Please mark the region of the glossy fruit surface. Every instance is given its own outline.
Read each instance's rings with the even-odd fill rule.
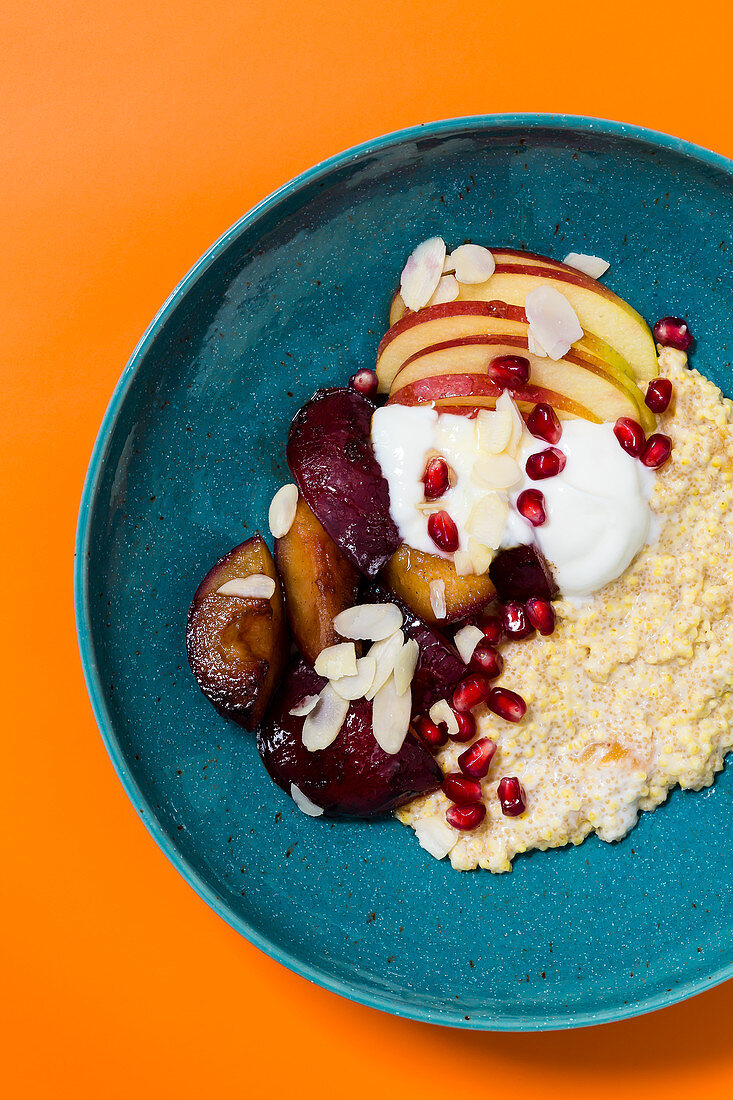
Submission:
[[[542,451],[534,453],[527,458],[525,466],[527,476],[531,479],[536,481],[554,477],[561,473],[566,464],[566,455],[556,447],[551,447]]]
[[[487,369],[488,377],[498,386],[504,389],[513,390],[520,388],[528,382],[530,375],[530,362],[526,357],[515,355],[503,355],[495,358],[490,361]]]
[[[440,510],[429,515],[427,523],[428,534],[438,549],[450,554],[458,549],[459,543],[458,531],[455,523],[447,511]]]
[[[659,344],[672,347],[682,351],[687,351],[695,340],[685,320],[677,317],[667,317],[660,320],[654,325],[653,334],[655,339]]]
[[[483,778],[487,775],[497,747],[495,742],[489,738],[485,737],[480,739],[459,755],[458,760],[459,767],[467,775],[477,779]]]
[[[505,816],[518,816],[526,810],[527,803],[525,791],[517,777],[503,777],[500,782],[497,790],[497,794],[501,804],[502,812]]]
[[[643,452],[646,444],[646,435],[641,425],[634,419],[627,417],[620,417],[614,425],[614,433],[621,447],[632,457],[639,458]]]
[[[641,458],[642,463],[647,467],[655,469],[660,468],[669,459],[672,448],[672,442],[670,438],[663,434],[654,434],[648,440]]]
[[[670,403],[673,393],[673,385],[670,379],[664,378],[658,378],[650,381],[645,397],[645,402],[649,409],[656,414],[661,414],[666,411]]]
[[[498,552],[490,567],[489,575],[495,586],[497,595],[502,601],[516,601],[523,603],[533,597],[552,599],[558,590],[548,564],[539,550],[531,546],[518,546]]]
[[[446,813],[446,821],[453,827],[462,831],[469,831],[478,827],[484,819],[486,814],[486,806],[480,802],[474,802],[461,805],[452,805]]]
[[[458,576],[452,560],[419,551],[404,544],[392,556],[382,572],[381,578],[392,591],[423,620],[438,626],[461,621],[476,614],[494,598],[495,588],[489,574]],[[431,581],[442,581],[445,603],[445,617],[438,620],[431,599]]]
[[[527,418],[526,425],[530,433],[537,438],[541,438],[552,445],[558,443],[562,435],[562,426],[553,407],[546,403],[538,403]]]
[[[531,488],[522,491],[517,498],[516,507],[520,515],[534,527],[542,526],[546,521],[546,507],[544,494],[540,490]]]

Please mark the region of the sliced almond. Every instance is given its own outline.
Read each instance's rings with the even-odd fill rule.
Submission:
[[[432,580],[429,586],[430,600],[430,604],[436,619],[443,619],[446,617],[447,609],[445,591],[445,582],[442,580]]]
[[[477,440],[479,449],[488,454],[497,455],[503,452],[509,445],[512,439],[513,421],[511,411],[505,408],[500,410],[480,410],[476,418]]]
[[[486,573],[494,558],[494,552],[474,537],[469,536],[468,541],[468,552],[472,562],[474,575],[480,576]]]
[[[387,680],[393,672],[396,661],[404,645],[404,635],[402,630],[398,630],[388,638],[377,642],[370,648],[369,655],[376,661],[376,670],[374,679],[370,688],[365,694],[365,698],[372,699]]]
[[[573,307],[564,295],[554,287],[543,285],[532,290],[527,294],[525,302],[525,311],[529,325],[529,331],[540,343],[549,357],[555,360],[563,359],[572,345],[583,336],[583,331]]]
[[[462,659],[467,666],[469,664],[476,646],[484,639],[484,634],[476,625],[466,625],[457,632],[454,637],[454,642]]]
[[[394,676],[390,676],[374,697],[372,711],[372,727],[375,739],[384,752],[394,755],[400,751],[408,731],[410,721],[412,701],[410,689],[401,695],[397,690]]]
[[[454,553],[453,563],[457,576],[469,576],[474,574],[473,562],[470,555],[467,551],[459,550]]]
[[[599,279],[609,269],[610,264],[601,258],[593,255],[581,254],[571,252],[565,258],[563,262],[567,265],[577,269],[594,279]]]
[[[495,549],[500,546],[503,536],[508,516],[508,502],[497,493],[487,493],[474,505],[466,527],[467,533],[488,549]]]
[[[321,651],[315,660],[314,667],[317,674],[331,680],[336,680],[343,677],[353,676],[357,674],[357,662],[354,642],[346,642],[333,645]]]
[[[489,279],[495,270],[495,261],[491,252],[484,247],[473,244],[465,244],[455,249],[451,254],[451,260],[454,265],[456,278],[459,283],[470,284],[477,284],[482,283]]]
[[[458,831],[449,826],[443,818],[436,815],[431,815],[417,820],[413,827],[420,846],[432,856],[439,860],[445,858],[456,844],[459,837]]]
[[[401,649],[395,662],[393,673],[397,693],[402,696],[410,687],[418,661],[420,653],[418,643],[413,639],[409,639]]]
[[[401,274],[401,296],[409,309],[416,311],[427,305],[435,291],[442,274],[446,253],[445,243],[441,237],[437,236],[422,242],[410,255]]]
[[[319,695],[307,695],[294,707],[288,712],[292,716],[304,716],[310,713],[319,701]]]
[[[508,391],[504,391],[497,401],[496,406],[496,411],[508,411],[512,418],[512,433],[510,441],[506,449],[508,454],[515,456],[522,438],[524,430],[524,421],[516,403],[510,395]]]
[[[427,304],[431,306],[446,303],[456,300],[460,292],[460,288],[458,282],[452,274],[442,275],[439,281],[435,291]]]
[[[298,501],[298,489],[295,484],[289,483],[281,487],[275,494],[269,507],[268,520],[270,530],[274,538],[282,538],[288,533],[295,517]]]
[[[376,661],[370,654],[356,660],[357,672],[353,675],[347,675],[331,681],[333,688],[343,699],[353,700],[364,697],[373,684],[376,673]]]
[[[217,589],[217,594],[229,596],[237,596],[256,599],[269,599],[273,596],[276,587],[274,579],[263,574],[252,574],[244,578],[234,578],[228,581]]]
[[[318,806],[313,802],[293,783],[290,784],[290,794],[293,801],[300,810],[309,817],[317,817],[323,815],[324,809]]]
[[[379,641],[388,637],[401,627],[403,619],[402,613],[396,605],[391,603],[371,604],[356,605],[341,612],[333,620],[336,631],[343,637],[362,640]]]
[[[302,739],[304,747],[311,752],[325,749],[336,739],[345,720],[348,711],[349,703],[337,694],[329,682],[321,691],[318,703],[305,719],[302,732]]]
[[[514,487],[522,480],[522,474],[520,466],[514,458],[507,454],[480,455],[474,463],[471,472],[471,479],[475,484],[490,490],[504,490]]]
[[[445,699],[438,701],[430,708],[429,715],[432,721],[438,725],[445,723],[449,735],[453,736],[459,732],[459,726],[458,721],[453,711]]]
[[[548,357],[548,354],[535,335],[532,330],[528,329],[527,336],[528,351],[537,357],[542,358]]]

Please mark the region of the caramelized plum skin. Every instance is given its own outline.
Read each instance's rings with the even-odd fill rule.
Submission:
[[[189,609],[186,636],[187,654],[192,671],[201,690],[222,715],[231,718],[247,730],[253,730],[260,722],[273,691],[279,680],[287,657],[288,639],[282,596],[273,559],[263,539],[258,533],[219,560],[207,573],[196,592]],[[275,594],[268,600],[219,595],[216,590],[227,581],[256,573],[266,574],[276,581]]]
[[[496,588],[497,597],[504,601],[517,601],[523,604],[530,598],[537,598],[550,601],[555,598],[558,590],[548,564],[539,550],[531,546],[517,546],[498,553],[489,567],[489,574]]]
[[[453,643],[434,627],[426,623],[397,596],[380,583],[372,583],[361,594],[361,601],[369,603],[395,602],[403,612],[403,631],[406,637],[414,639],[418,643],[420,654],[412,683],[413,713],[421,714],[428,711],[431,706],[440,699],[449,699],[455,687],[467,674],[467,669]]]
[[[375,407],[372,402],[352,389],[319,390],[297,413],[291,424],[287,446],[287,461],[303,497],[335,543],[360,572],[368,576],[375,576],[399,546],[401,538],[389,510],[389,489],[375,456],[371,441],[371,419]]]
[[[437,789],[442,780],[442,772],[430,753],[409,733],[399,753],[392,755],[383,752],[374,738],[371,725],[372,703],[362,699],[351,702],[342,731],[328,748],[314,752],[307,751],[302,742],[303,717],[290,716],[289,712],[304,696],[318,693],[326,683],[304,660],[296,659],[288,668],[283,684],[258,733],[258,750],[269,774],[276,784],[289,794],[291,782],[329,816],[368,817],[384,814],[419,795]]]
[[[333,626],[333,618],[342,611],[355,604],[360,574],[342,553],[315,516],[302,496],[298,502],[294,521],[288,533],[275,542],[275,559],[285,592],[288,622],[297,647],[309,663],[313,665],[321,650],[340,641]]]
[[[494,585],[488,574],[459,577],[452,561],[416,550],[403,544],[390,559],[383,572],[383,579],[389,588],[426,623],[458,622],[478,612],[495,597]],[[446,616],[444,620],[437,620],[430,601],[430,582],[434,580],[442,580],[445,586]]]

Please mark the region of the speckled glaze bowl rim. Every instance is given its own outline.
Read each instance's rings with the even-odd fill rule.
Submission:
[[[733,962],[707,977],[700,977],[665,993],[595,1012],[552,1014],[518,1023],[516,1016],[471,1017],[469,1021],[448,1006],[427,1009],[394,995],[360,991],[326,971],[310,965],[279,946],[230,910],[189,864],[167,834],[127,766],[106,703],[92,643],[91,615],[87,595],[92,511],[116,421],[138,369],[171,314],[200,277],[234,239],[274,207],[353,160],[419,139],[459,134],[467,129],[499,132],[519,128],[529,132],[548,129],[566,133],[595,134],[624,138],[687,157],[733,176],[733,161],[705,148],[667,134],[621,122],[582,116],[527,113],[459,117],[441,120],[396,131],[359,144],[318,163],[287,182],[244,214],[200,257],[157,312],[133,352],[115,388],[101,424],[91,456],[81,498],[75,546],[74,595],[78,640],[82,665],[93,712],[108,754],[125,791],[140,815],[147,830],[184,879],[214,911],[256,947],[301,976],[348,999],[402,1017],[439,1025],[491,1031],[540,1031],[581,1027],[625,1019],[666,1007],[718,985],[733,976]]]

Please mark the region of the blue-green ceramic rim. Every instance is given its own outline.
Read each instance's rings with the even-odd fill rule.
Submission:
[[[469,1019],[446,1006],[432,1011],[414,1006],[394,995],[360,993],[347,983],[281,949],[243,919],[228,911],[213,891],[188,864],[164,830],[127,767],[107,708],[93,649],[87,589],[90,524],[93,505],[114,426],[137,369],[171,313],[201,275],[235,238],[280,202],[360,156],[377,153],[402,142],[441,135],[466,127],[497,131],[522,127],[528,131],[551,128],[563,132],[590,132],[628,138],[686,156],[733,176],[733,161],[693,143],[656,131],[615,121],[582,116],[520,113],[461,117],[422,124],[380,136],[328,158],[284,184],[242,216],[194,264],[152,320],[132,354],[116,386],[98,432],[82,492],[76,537],[74,582],[77,631],[83,669],[95,719],[119,779],[150,834],[184,879],[217,914],[259,949],[304,978],[349,999],[398,1016],[446,1026],[495,1031],[540,1031],[580,1027],[621,1020],[664,1008],[716,986],[733,976],[733,963],[708,976],[689,981],[685,986],[635,1002],[600,1011],[532,1018],[523,1028],[516,1027],[516,1018]]]

